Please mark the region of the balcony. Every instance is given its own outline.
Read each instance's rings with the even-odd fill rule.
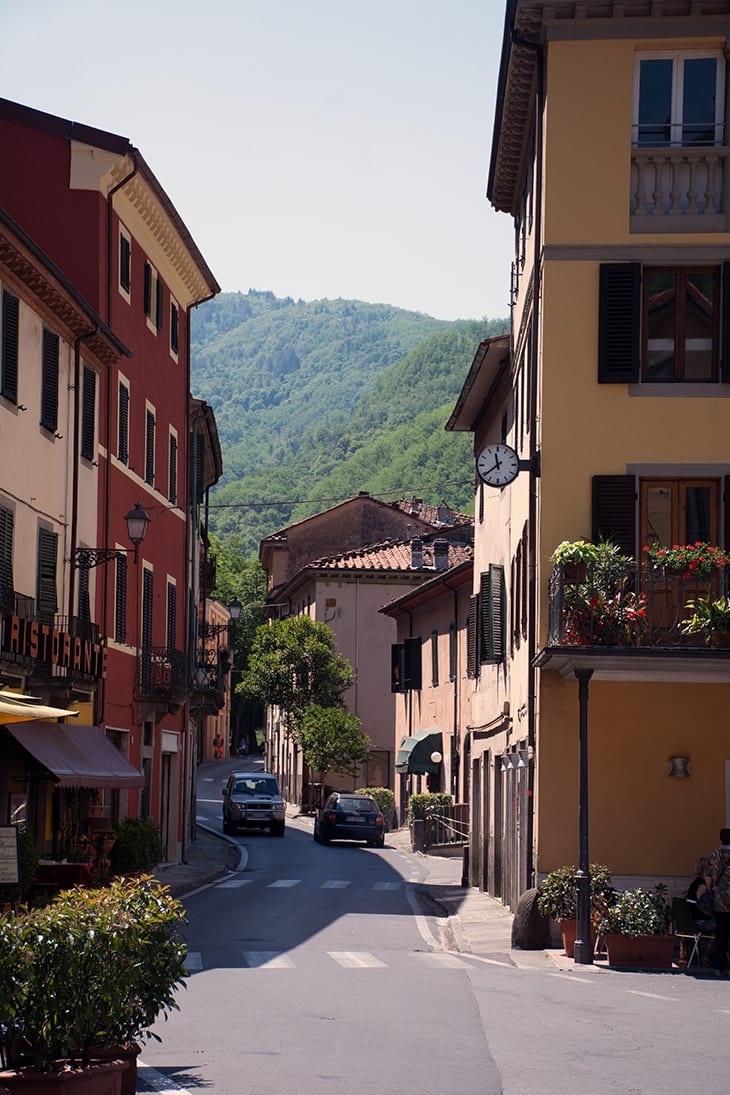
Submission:
[[[631,165],[630,232],[714,232],[726,230],[725,206],[726,161],[730,153],[730,148],[722,146],[690,146],[684,147],[632,148]]]
[[[694,605],[723,600],[730,591],[730,566],[724,566],[704,575],[673,572],[663,567],[624,559],[609,568],[575,569],[565,565],[555,565],[549,581],[547,646],[538,653],[535,664],[569,677],[578,668],[593,668],[595,679],[686,680],[701,682],[730,681],[730,639],[709,627],[693,631],[686,623],[696,614]]]
[[[186,655],[181,651],[166,647],[150,647],[139,650],[138,663],[139,698],[141,702],[147,702],[166,707],[172,713],[176,713],[186,700],[188,692],[188,668]]]

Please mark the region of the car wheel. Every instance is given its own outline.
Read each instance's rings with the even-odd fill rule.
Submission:
[[[285,823],[283,822],[273,823],[270,829],[271,834],[278,837],[283,837],[285,833]]]
[[[383,835],[376,843],[376,847],[381,848],[385,847],[385,839]]]
[[[230,824],[224,816],[222,828],[224,833],[230,835],[232,832],[232,828]]]

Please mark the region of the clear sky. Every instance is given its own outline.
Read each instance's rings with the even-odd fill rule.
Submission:
[[[0,0],[0,96],[127,137],[141,152],[175,204],[224,291],[267,290],[305,300],[340,297],[387,303],[447,319],[507,316],[512,239],[512,219],[491,209],[485,195],[504,12],[504,0],[209,0],[127,0],[119,5],[100,0]]]

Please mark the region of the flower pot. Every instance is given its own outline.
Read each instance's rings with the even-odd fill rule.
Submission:
[[[90,1054],[96,1061],[125,1061],[128,1066],[121,1075],[121,1086],[120,1091],[121,1095],[136,1095],[137,1087],[137,1059],[141,1051],[141,1046],[134,1041],[123,1045],[119,1045],[109,1048],[105,1048],[94,1045],[91,1047]]]
[[[710,633],[710,646],[716,649],[730,649],[730,630],[713,629]]]
[[[620,968],[672,969],[673,953],[676,940],[673,935],[648,935],[632,936],[610,933],[604,935],[608,956],[608,965]]]
[[[116,1060],[110,1062],[92,1063],[86,1068],[66,1068],[60,1072],[44,1073],[25,1068],[0,1072],[0,1089],[5,1088],[14,1095],[96,1095],[121,1095],[122,1076],[128,1065],[126,1061]]]
[[[574,958],[574,948],[577,935],[577,919],[559,917],[557,921],[562,933],[565,955],[570,958]],[[591,924],[590,933],[591,944],[595,944],[595,929]]]
[[[587,582],[587,564],[583,562],[563,563],[563,578],[564,584],[573,585]]]

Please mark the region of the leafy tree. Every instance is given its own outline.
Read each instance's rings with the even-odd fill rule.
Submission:
[[[366,760],[369,752],[370,741],[360,728],[360,718],[339,707],[324,707],[313,703],[303,710],[296,723],[295,738],[302,752],[305,763],[311,768],[320,772],[323,776],[329,772],[346,773],[352,772],[356,765]]]
[[[324,623],[312,621],[308,616],[293,616],[258,627],[250,652],[248,666],[238,687],[242,695],[279,708],[287,730],[295,730],[301,711],[314,704],[329,708],[343,708],[343,694],[354,683],[355,675],[350,663],[336,651],[333,633]]]

